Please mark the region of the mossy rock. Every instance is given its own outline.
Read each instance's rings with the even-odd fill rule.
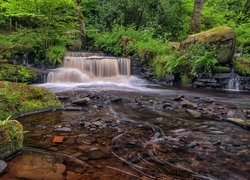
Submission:
[[[39,78],[38,77],[38,73],[31,68],[29,68],[19,65],[15,65],[2,62],[1,64],[0,62],[0,81],[6,81],[17,82],[32,83],[36,82]]]
[[[228,67],[224,66],[216,66],[213,68],[213,72],[216,73],[230,73],[231,71],[232,70]]]
[[[181,43],[181,47],[180,49],[184,54],[186,50],[187,50],[189,45],[199,42],[205,44],[209,44],[214,45],[215,43],[218,47],[218,49],[216,49],[217,58],[219,63],[222,64],[229,64],[232,62],[236,41],[236,35],[233,29],[226,26],[223,26],[215,28],[205,31],[192,35],[189,36],[185,41]]]
[[[0,145],[0,159],[6,158],[7,157],[19,150],[23,147],[23,128],[21,124],[18,121],[14,120],[10,120],[3,124],[0,124],[0,140],[1,138]]]
[[[36,87],[29,85],[21,83],[1,82],[0,80],[0,119],[4,119],[10,115],[18,114],[26,112],[33,111],[41,109],[56,107],[60,107],[61,105],[60,101],[57,99],[53,93],[46,89],[41,87]]]
[[[241,75],[246,76],[250,76],[250,56],[243,56],[239,58],[238,57],[235,61],[234,59],[233,65],[235,72],[236,72]]]

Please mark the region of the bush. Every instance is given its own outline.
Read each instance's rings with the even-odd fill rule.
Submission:
[[[187,52],[181,56],[177,59],[170,59],[170,61],[166,64],[167,68],[167,72],[171,73],[174,72],[182,73],[184,75],[192,76],[197,77],[204,74],[205,75],[211,75],[213,68],[218,62],[216,58],[217,45],[212,45],[200,43],[197,42],[189,46]]]
[[[92,30],[92,33],[88,35],[90,39],[93,39],[93,44],[89,48],[92,50],[101,50],[107,53],[110,53],[116,55],[129,55],[138,54],[141,59],[146,60],[150,60],[156,56],[160,54],[165,54],[169,52],[170,50],[170,46],[166,43],[159,39],[153,38],[152,34],[148,31],[137,31],[132,27],[127,28],[121,27],[116,26],[111,32],[103,32],[95,34]]]
[[[64,46],[52,46],[48,48],[46,52],[46,58],[47,58],[49,63],[55,65],[58,63],[61,64],[63,62],[63,58],[66,51],[66,47]]]

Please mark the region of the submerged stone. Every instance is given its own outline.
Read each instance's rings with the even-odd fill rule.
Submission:
[[[0,161],[0,175],[4,174],[7,170],[7,163],[1,160]]]

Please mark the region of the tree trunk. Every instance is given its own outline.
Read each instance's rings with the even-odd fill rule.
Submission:
[[[79,26],[81,41],[83,50],[84,49],[86,49],[87,45],[86,27],[85,25],[84,18],[83,14],[80,8],[81,0],[76,0],[76,9],[75,11],[77,12],[75,12],[79,22]]]
[[[192,19],[191,21],[190,28],[189,32],[192,33],[196,33],[200,31],[200,27],[201,21],[202,12],[204,1],[205,0],[195,0],[193,11]]]

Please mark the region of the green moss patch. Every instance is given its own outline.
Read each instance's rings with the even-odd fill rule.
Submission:
[[[18,65],[16,65],[5,63],[0,63],[0,81],[4,81],[19,82],[32,83],[37,81],[38,79],[38,78],[37,71],[36,73],[33,69]]]
[[[198,41],[204,43],[211,43],[220,41],[224,41],[235,38],[235,34],[234,30],[226,26],[222,26],[220,27],[214,28],[207,31],[200,32],[200,33],[189,36],[188,40],[193,39],[194,41]]]
[[[234,64],[234,70],[241,75],[248,76],[250,76],[250,56],[243,56],[241,57],[236,59],[233,64]]]
[[[10,120],[3,124],[0,124],[0,140],[1,138],[0,145],[0,159],[2,159],[10,155],[18,150],[22,148],[23,144],[23,128],[21,124],[18,121],[14,120]]]
[[[213,72],[216,73],[230,73],[231,71],[232,70],[228,67],[224,66],[216,66],[213,68]]]
[[[57,107],[61,105],[59,100],[55,97],[53,93],[44,88],[32,86],[20,83],[0,82],[0,119],[4,119],[10,115],[12,115],[29,111],[33,111],[35,110],[53,107]]]

